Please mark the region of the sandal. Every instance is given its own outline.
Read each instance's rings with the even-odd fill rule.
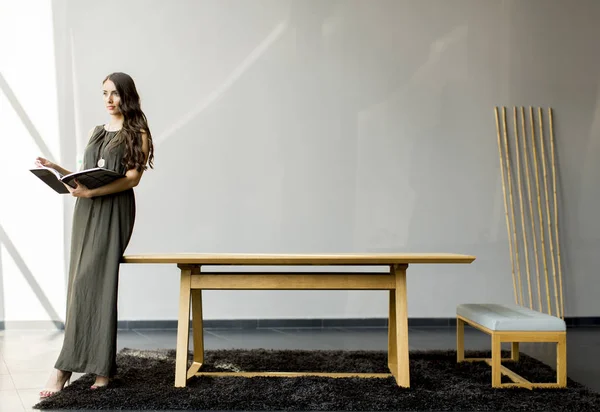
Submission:
[[[44,399],[49,397],[53,395],[63,389],[64,387],[69,385],[71,380],[72,372],[70,372],[60,371],[62,372],[69,375],[65,382],[59,390],[47,389],[43,389],[39,394],[40,399]]]

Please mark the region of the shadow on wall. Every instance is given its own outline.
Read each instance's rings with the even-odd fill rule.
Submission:
[[[21,256],[1,224],[0,225],[0,244],[12,258],[27,282],[51,320],[57,325],[60,323],[58,314],[52,306],[48,298],[41,288],[24,260]],[[0,319],[4,319],[5,314],[4,303],[3,277],[2,274],[2,263],[0,260]],[[5,321],[0,326],[3,330],[5,327]]]
[[[2,91],[27,130],[44,157],[52,161],[56,161],[56,158],[51,154],[50,150],[43,139],[17,98],[9,84],[5,80],[4,76],[0,72],[0,90]]]
[[[60,322],[60,317],[51,304],[48,298],[39,285],[26,263],[11,240],[1,224],[0,225],[0,244],[12,258],[18,268],[25,278],[28,284],[35,294],[45,311],[57,326]],[[27,130],[44,157],[54,161],[56,160],[25,110],[21,104],[10,86],[2,74],[0,72],[0,91],[4,94],[21,121]],[[3,271],[2,261],[0,259],[0,321],[0,329],[6,329],[5,315],[5,301]]]

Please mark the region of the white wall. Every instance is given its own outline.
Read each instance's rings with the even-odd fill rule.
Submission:
[[[156,169],[145,174],[136,192],[138,207],[136,228],[127,253],[198,252],[453,252],[477,255],[474,265],[409,267],[409,317],[452,317],[457,303],[471,301],[512,302],[513,296],[493,110],[495,105],[551,106],[554,110],[560,180],[562,247],[566,316],[599,316],[596,255],[600,244],[600,191],[597,180],[600,175],[600,60],[598,50],[600,2],[580,0],[574,8],[567,0],[493,1],[468,0],[312,1],[261,0],[99,1],[53,1],[62,152],[65,165],[74,167],[92,126],[107,121],[101,99],[101,80],[112,71],[128,71],[136,80],[156,143]],[[388,313],[385,292],[222,292],[205,293],[206,319],[334,317],[384,317]],[[176,319],[179,276],[176,267],[123,265],[120,277],[120,320]],[[21,275],[3,259],[3,278]],[[57,276],[64,276],[62,265],[48,267]],[[50,220],[57,212],[43,211]],[[66,212],[73,200],[65,199]]]
[[[1,0],[0,8],[0,321],[33,321],[60,318],[64,311],[65,291],[64,273],[67,269],[65,258],[64,202],[58,196],[50,194],[44,184],[40,185],[28,170],[38,155],[60,159],[63,140],[60,131],[57,79],[57,62],[54,49],[52,6],[48,1],[12,2]]]

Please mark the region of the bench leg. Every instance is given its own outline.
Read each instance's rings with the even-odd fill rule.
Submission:
[[[511,360],[515,362],[518,362],[519,360],[519,342],[512,342],[511,345]]]
[[[501,367],[501,355],[502,357],[501,348],[501,340],[496,334],[492,334],[492,347],[491,351],[492,359],[491,363],[492,375],[492,387],[496,388],[501,386],[501,378],[502,374]]]
[[[191,269],[187,268],[181,268],[180,292],[179,301],[178,325],[177,336],[176,357],[175,380],[175,387],[186,387],[187,360],[189,348],[190,311],[191,274]]]
[[[566,338],[566,334],[565,334],[561,336],[560,335],[557,345],[557,383],[559,387],[567,387],[567,363]]]
[[[462,319],[458,318],[457,319],[457,362],[461,362],[465,360],[464,345],[464,329],[465,323]]]

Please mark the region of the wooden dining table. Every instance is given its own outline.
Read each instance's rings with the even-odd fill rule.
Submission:
[[[172,254],[155,254],[125,255],[122,259],[122,264],[165,264],[176,265],[180,274],[179,302],[174,387],[185,387],[188,380],[194,376],[276,376],[280,377],[323,376],[335,378],[351,377],[376,378],[393,376],[399,387],[410,387],[407,293],[406,271],[410,264],[469,264],[475,260],[475,256],[447,253],[368,253],[328,254],[292,254],[176,253]],[[202,290],[389,290],[388,333],[388,363],[389,373],[317,372],[280,371],[266,372],[205,372],[201,370],[204,360]],[[190,316],[193,341],[192,363],[188,363],[189,350]],[[380,267],[379,271],[365,270],[365,266]],[[207,270],[207,266],[217,267],[219,270]],[[297,267],[304,268],[300,272]]]

